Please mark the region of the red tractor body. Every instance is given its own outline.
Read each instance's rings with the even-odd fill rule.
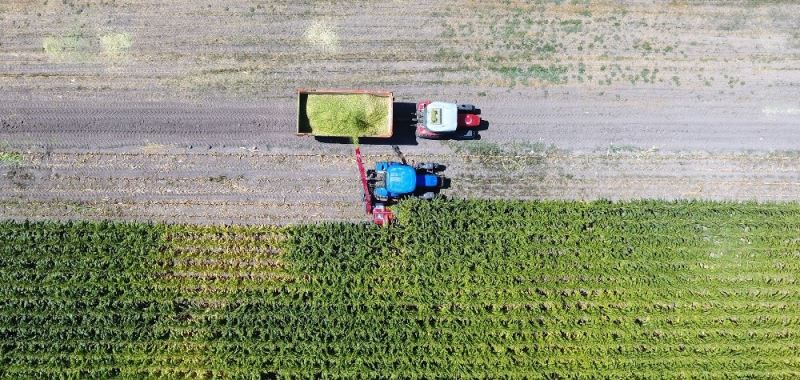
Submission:
[[[474,105],[468,104],[458,104],[442,102],[432,102],[428,99],[417,103],[416,118],[417,122],[416,129],[416,135],[421,138],[432,139],[476,139],[478,135],[477,132],[481,125],[480,111]]]

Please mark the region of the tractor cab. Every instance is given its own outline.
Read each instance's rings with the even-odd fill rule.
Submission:
[[[426,106],[423,112],[424,116],[424,126],[429,130],[433,132],[454,132],[457,128],[457,109],[456,105],[452,103],[436,102],[432,102]]]
[[[481,124],[480,112],[474,105],[468,104],[459,104],[427,100],[418,103],[416,117],[417,122],[416,133],[418,137],[430,139],[474,139],[479,137],[477,131]]]

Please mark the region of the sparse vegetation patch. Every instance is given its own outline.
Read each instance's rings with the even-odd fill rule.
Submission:
[[[100,42],[105,54],[113,58],[119,57],[130,49],[132,45],[132,40],[129,33],[111,33],[100,36]]]
[[[60,36],[50,36],[43,38],[42,47],[49,59],[56,61],[61,61],[72,60],[79,61],[86,58],[91,45],[89,39],[84,35],[80,33],[71,33],[71,34]]]
[[[0,151],[0,164],[17,164],[22,162],[23,158],[21,154],[17,152]]]

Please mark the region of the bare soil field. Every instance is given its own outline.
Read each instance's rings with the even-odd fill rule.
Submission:
[[[351,146],[295,136],[296,88],[360,88],[394,90],[400,112],[411,102],[427,98],[475,103],[489,124],[478,142],[432,141],[414,139],[407,113],[396,114],[396,139],[365,143],[363,151],[371,162],[393,158],[391,144],[398,144],[409,159],[442,162],[454,182],[447,196],[477,198],[570,199],[690,198],[769,201],[797,200],[800,177],[800,5],[790,1],[627,1],[460,2],[392,1],[373,2],[161,1],[3,1],[0,13],[0,216],[17,219],[101,218],[216,223],[288,223],[321,220],[362,220],[361,195]]]

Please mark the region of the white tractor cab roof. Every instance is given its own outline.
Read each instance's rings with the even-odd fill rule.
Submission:
[[[433,102],[426,106],[425,127],[432,132],[451,132],[457,130],[457,107],[455,103]]]

